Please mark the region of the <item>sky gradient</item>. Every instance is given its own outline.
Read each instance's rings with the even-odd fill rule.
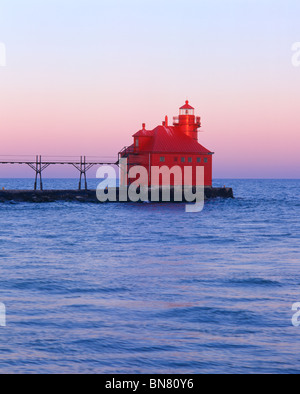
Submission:
[[[0,42],[5,43],[7,54],[7,67],[0,67],[0,128],[1,136],[0,155],[51,155],[117,157],[117,153],[123,146],[131,144],[133,135],[145,121],[148,129],[156,127],[166,116],[176,116],[179,108],[187,98],[202,118],[203,133],[199,134],[199,142],[214,152],[214,178],[299,178],[300,168],[300,109],[300,68],[292,65],[292,45],[300,40],[300,2],[296,0],[90,0],[0,0]],[[33,175],[29,169],[0,167],[0,177]],[[78,175],[62,168],[53,168],[46,171],[44,176]]]

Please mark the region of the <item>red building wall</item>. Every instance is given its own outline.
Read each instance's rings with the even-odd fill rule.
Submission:
[[[161,154],[151,154],[151,166],[157,166],[159,167],[166,166],[171,169],[172,167],[176,166],[180,167],[182,174],[183,178],[183,184],[190,185],[190,180],[184,178],[184,171],[185,167],[192,167],[192,185],[197,185],[196,174],[196,168],[200,166],[204,167],[204,186],[212,186],[212,155],[200,155],[181,153],[175,154],[177,153],[167,154],[163,153]],[[172,180],[171,185],[174,185],[174,179],[170,179]],[[165,160],[163,163],[160,158],[164,158]],[[164,185],[160,181],[159,185]],[[152,178],[152,185],[154,180]],[[157,185],[154,184],[154,186],[159,186]],[[184,162],[181,160],[184,159]]]

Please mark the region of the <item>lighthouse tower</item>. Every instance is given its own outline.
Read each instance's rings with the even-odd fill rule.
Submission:
[[[186,101],[184,106],[180,107],[179,111],[179,116],[173,118],[173,124],[176,129],[179,130],[195,140],[198,141],[198,130],[201,126],[201,118],[194,115],[194,109],[193,107],[189,105],[189,101]]]

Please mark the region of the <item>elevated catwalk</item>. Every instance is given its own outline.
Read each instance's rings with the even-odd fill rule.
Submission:
[[[84,189],[87,190],[88,189],[87,180],[87,172],[95,166],[106,165],[118,165],[118,161],[108,160],[106,158],[88,157],[84,156],[76,157],[65,157],[51,156],[43,157],[40,154],[34,157],[28,156],[0,156],[0,165],[26,165],[32,169],[35,173],[34,190],[36,191],[38,189],[43,190],[42,172],[50,166],[57,165],[71,166],[79,171],[79,184],[78,189],[81,190],[83,186],[82,184],[84,178]]]

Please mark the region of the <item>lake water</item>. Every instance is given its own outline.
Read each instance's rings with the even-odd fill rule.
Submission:
[[[58,203],[40,204],[10,203],[0,204],[0,267],[1,271],[0,300],[6,307],[6,327],[0,327],[0,373],[7,373],[288,373],[300,373],[300,327],[294,327],[291,322],[293,304],[300,301],[300,261],[299,256],[300,234],[300,180],[216,180],[215,186],[233,186],[236,198],[228,200],[217,199],[206,202],[203,213],[185,214],[184,204],[104,204]],[[45,188],[77,188],[77,180],[44,180]],[[0,188],[32,188],[32,180],[4,180],[0,181]],[[89,184],[94,188],[98,181],[92,180]]]

